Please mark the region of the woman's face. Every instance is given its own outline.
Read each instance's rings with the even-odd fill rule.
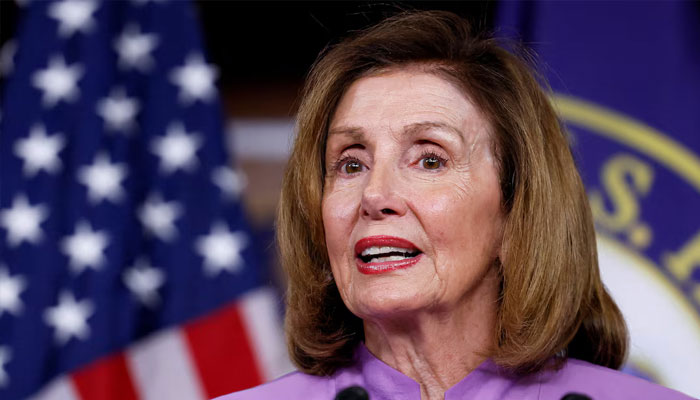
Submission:
[[[498,275],[494,263],[499,251],[503,220],[498,172],[491,144],[489,124],[471,101],[453,84],[433,74],[403,69],[362,78],[353,83],[342,98],[331,120],[325,154],[327,174],[325,178],[322,211],[327,246],[333,275],[344,302],[354,314],[364,319],[383,318],[424,311],[450,312],[460,307],[481,307],[480,302],[488,302],[491,309],[499,291]]]

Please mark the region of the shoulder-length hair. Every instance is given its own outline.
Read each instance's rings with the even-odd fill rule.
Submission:
[[[494,150],[497,156],[504,211],[506,216],[500,263],[501,290],[497,326],[493,333],[496,346],[488,355],[498,365],[519,373],[530,373],[561,364],[567,356],[618,369],[626,354],[627,332],[622,315],[602,284],[599,273],[593,223],[585,192],[562,127],[546,93],[542,89],[526,59],[504,49],[495,39],[472,34],[468,23],[451,12],[403,12],[328,49],[319,56],[308,77],[297,117],[297,136],[284,178],[279,210],[277,231],[282,263],[288,275],[286,327],[291,358],[303,372],[325,376],[351,363],[355,347],[364,337],[362,321],[346,309],[331,274],[321,214],[324,174],[324,155],[329,122],[339,101],[349,86],[361,77],[387,70],[417,65],[427,72],[436,74],[460,86],[492,124]]]

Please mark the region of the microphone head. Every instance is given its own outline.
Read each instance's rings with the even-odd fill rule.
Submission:
[[[359,386],[351,386],[342,390],[335,396],[335,400],[369,400],[369,396],[366,390]]]
[[[577,393],[567,393],[560,399],[563,400],[593,400],[589,396]]]

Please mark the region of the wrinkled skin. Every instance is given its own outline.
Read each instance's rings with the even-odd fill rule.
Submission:
[[[388,71],[359,79],[344,94],[331,120],[325,156],[327,173],[325,178],[322,211],[327,246],[333,275],[344,302],[353,313],[363,319],[367,346],[379,358],[422,383],[425,398],[440,398],[440,393],[463,377],[484,358],[475,354],[491,346],[496,315],[499,284],[495,263],[500,247],[504,219],[496,160],[492,148],[491,128],[487,120],[460,88],[442,78],[415,68]],[[409,240],[423,252],[417,264],[407,268],[369,276],[358,271],[354,246],[359,239],[375,235],[390,235]]]

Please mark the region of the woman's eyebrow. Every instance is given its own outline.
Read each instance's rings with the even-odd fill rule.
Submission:
[[[353,141],[363,141],[365,137],[365,131],[361,127],[351,126],[341,126],[339,127],[331,128],[328,133],[328,137],[339,135],[346,136],[350,137]]]
[[[422,121],[424,122],[419,122],[408,125],[404,128],[404,134],[413,136],[428,130],[435,129],[440,129],[445,131],[458,138],[461,143],[464,144],[465,140],[464,134],[457,128],[449,124],[443,122],[431,121]]]
[[[447,123],[435,121],[421,121],[404,126],[403,134],[409,136],[416,136],[423,132],[433,129],[439,129],[444,131],[457,138],[463,145],[465,142],[465,137],[461,130]],[[366,134],[365,130],[361,127],[355,126],[340,126],[329,129],[328,138],[332,136],[344,136],[348,137],[353,141],[361,142],[365,140]]]

